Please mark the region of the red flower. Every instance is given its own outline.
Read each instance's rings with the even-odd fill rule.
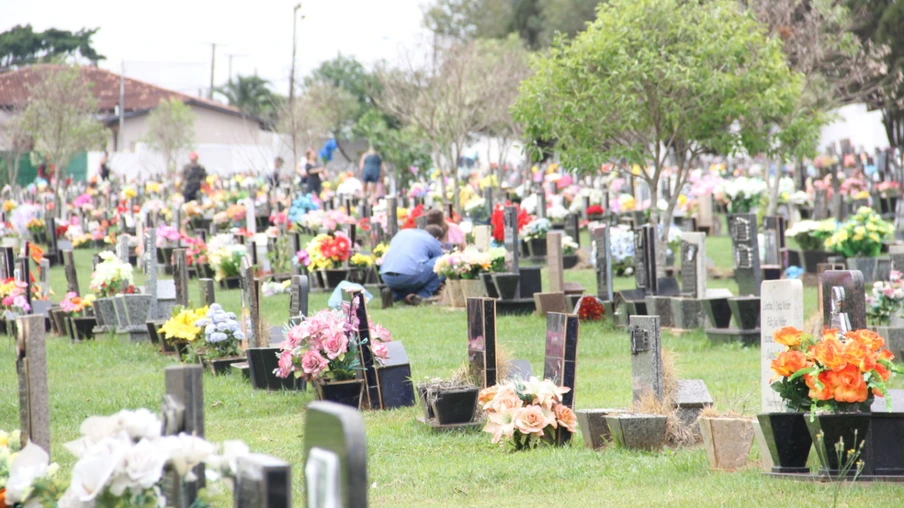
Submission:
[[[56,226],[55,231],[56,237],[59,238],[63,237],[68,231],[69,225],[67,224],[65,225],[60,225]]]
[[[598,320],[605,316],[605,309],[604,307],[597,298],[588,296],[580,299],[580,301],[577,314],[581,320]]]
[[[490,222],[492,229],[493,239],[500,243],[504,242],[504,206],[510,206],[511,202],[506,202],[505,205],[497,205],[493,212]],[[525,227],[533,218],[525,211],[521,210],[519,204],[514,204],[517,211],[518,225],[518,229],[519,231]]]
[[[593,205],[588,207],[586,211],[587,215],[601,215],[604,213],[604,209],[602,206],[598,205]]]
[[[412,229],[417,227],[416,222],[416,218],[422,216],[424,213],[424,204],[420,204],[410,210],[406,219],[404,223],[402,224],[401,229]]]

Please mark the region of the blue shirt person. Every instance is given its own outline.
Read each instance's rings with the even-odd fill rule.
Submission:
[[[438,290],[444,279],[438,276],[433,270],[436,261],[443,253],[439,239],[442,235],[442,229],[432,225],[424,229],[403,229],[392,239],[380,270],[383,282],[392,290],[394,301],[404,300],[410,304],[417,304],[421,299],[431,297]]]

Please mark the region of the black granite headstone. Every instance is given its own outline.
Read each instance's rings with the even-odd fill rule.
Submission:
[[[544,368],[544,378],[552,380],[559,386],[568,387],[570,391],[562,395],[562,403],[573,410],[575,397],[576,357],[579,327],[578,317],[576,315],[551,312],[547,314],[547,321]]]
[[[377,377],[380,395],[380,404],[383,409],[389,409],[413,406],[416,402],[411,377],[411,369],[409,359],[402,343],[395,341],[385,343],[389,354],[383,365],[377,367]]]
[[[468,357],[472,376],[481,380],[481,388],[491,387],[497,383],[496,334],[496,315],[495,300],[487,298],[467,298],[468,331]]]

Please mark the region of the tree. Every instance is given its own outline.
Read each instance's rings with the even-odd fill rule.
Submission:
[[[225,97],[230,105],[235,107],[247,114],[263,120],[274,121],[282,99],[271,90],[269,81],[254,75],[250,76],[237,76],[235,81],[231,81],[222,87],[218,87],[216,91]]]
[[[93,50],[91,38],[99,29],[88,29],[84,28],[76,32],[55,29],[51,28],[43,32],[34,32],[31,25],[16,25],[10,30],[0,33],[0,71],[16,65],[27,65],[35,63],[46,62],[77,55],[94,64],[106,58]]]
[[[305,87],[310,88],[319,83],[330,83],[335,87],[343,89],[353,96],[361,107],[358,112],[359,116],[364,114],[368,106],[373,106],[373,95],[379,93],[379,82],[360,62],[353,57],[347,57],[340,54],[335,58],[321,63],[304,81]]]
[[[147,129],[144,139],[148,146],[162,155],[166,164],[165,175],[170,179],[174,179],[176,174],[178,158],[180,153],[191,148],[193,144],[195,116],[190,107],[177,99],[162,99],[157,107],[150,112],[147,124]]]
[[[880,54],[888,76],[878,89],[868,97],[867,102],[870,107],[882,110],[884,126],[891,146],[900,148],[904,146],[904,80],[902,70],[904,66],[904,33],[901,29],[904,24],[904,2],[892,0],[849,0],[849,5],[859,21],[852,31],[862,40],[875,46]]]
[[[487,57],[497,79],[496,98],[492,103],[486,113],[489,117],[487,123],[486,135],[496,140],[499,151],[497,163],[497,181],[502,183],[505,162],[507,158],[508,151],[514,142],[521,138],[523,131],[523,125],[514,119],[511,113],[511,108],[517,98],[520,83],[530,75],[529,56],[521,41],[511,34],[508,39],[503,40],[496,44],[487,44]]]
[[[29,90],[29,101],[22,118],[24,131],[33,138],[35,150],[47,158],[49,162],[57,168],[57,190],[64,179],[67,166],[76,153],[103,146],[105,139],[105,128],[96,118],[96,101],[91,92],[93,84],[84,82],[77,67],[44,71],[41,81]]]
[[[496,118],[491,113],[501,90],[512,82],[507,78],[510,74],[495,67],[501,61],[492,57],[501,53],[498,49],[499,41],[479,40],[453,44],[448,47],[436,48],[437,62],[433,65],[416,65],[410,60],[398,68],[379,67],[377,71],[383,90],[377,100],[380,107],[421,133],[430,143],[432,160],[443,176],[441,181],[442,193],[446,196],[446,179],[452,175],[454,205],[459,208],[459,181],[454,172],[463,150],[474,134],[487,130]]]
[[[540,49],[549,46],[557,32],[572,37],[585,28],[586,23],[594,19],[599,0],[435,0],[424,12],[424,25],[437,36],[462,41],[483,38],[503,39],[512,34],[517,34],[529,49]]]
[[[31,149],[32,141],[23,113],[23,107],[15,106],[7,111],[7,119],[0,124],[0,148],[4,149],[4,161],[6,168],[6,184],[16,185],[22,156]]]
[[[658,209],[660,179],[668,166],[672,166],[679,190],[685,183],[696,158],[707,150],[730,154],[764,134],[762,130],[733,128],[739,121],[751,116],[766,119],[790,115],[801,89],[801,77],[788,69],[778,40],[768,38],[755,20],[731,0],[716,0],[700,3],[677,0],[612,0],[600,8],[597,19],[570,42],[559,38],[548,54],[533,61],[535,75],[525,80],[514,108],[515,118],[526,123],[526,137],[534,151],[540,151],[536,139],[557,139],[557,150],[564,164],[586,173],[595,173],[602,164],[615,163],[616,170],[629,175],[634,164],[646,169],[635,175],[647,183],[651,194],[650,223],[660,225],[659,246],[666,240],[678,194],[673,192],[662,214]],[[665,249],[658,249],[660,267],[664,267]]]

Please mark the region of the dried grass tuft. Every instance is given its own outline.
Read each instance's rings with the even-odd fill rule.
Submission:
[[[823,329],[823,318],[822,314],[817,311],[809,317],[805,322],[804,327],[804,332],[814,337],[818,337],[821,333]]]
[[[682,447],[697,444],[697,437],[691,426],[686,426],[678,416],[677,409],[674,403],[678,388],[677,371],[675,365],[675,355],[670,351],[662,349],[663,392],[663,396],[660,400],[652,393],[644,394],[639,401],[633,405],[632,410],[639,413],[661,415],[666,417],[666,440],[669,446],[676,447]]]

